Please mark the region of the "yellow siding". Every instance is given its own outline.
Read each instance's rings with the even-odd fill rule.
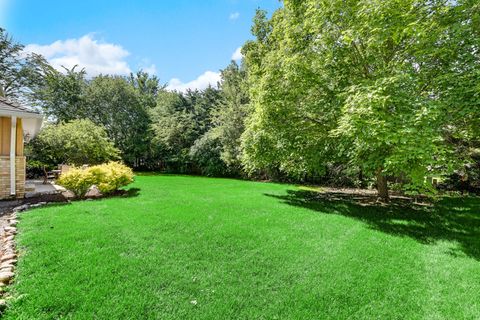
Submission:
[[[11,131],[10,124],[10,118],[5,117],[1,117],[0,120],[0,155],[7,156],[10,154],[10,135]]]
[[[10,154],[11,125],[11,118],[7,117],[0,117],[0,156],[9,156]],[[23,132],[22,123],[22,119],[17,119],[17,123],[16,140],[17,141],[16,148],[16,156],[23,156],[24,152]]]
[[[23,156],[24,152],[23,130],[22,125],[22,119],[17,119],[16,134],[16,156]]]

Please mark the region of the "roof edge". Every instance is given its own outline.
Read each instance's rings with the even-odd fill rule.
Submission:
[[[36,112],[31,111],[33,112],[27,111],[29,112],[17,111],[1,110],[0,112],[0,116],[14,116],[22,118],[31,118],[42,119],[45,117],[41,114]]]

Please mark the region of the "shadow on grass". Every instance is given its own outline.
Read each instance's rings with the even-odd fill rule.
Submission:
[[[114,196],[126,198],[136,197],[140,195],[140,190],[142,189],[136,188],[128,188],[130,189],[122,190],[123,192],[119,194],[115,195]]]
[[[444,240],[458,243],[458,249],[449,253],[455,256],[460,256],[464,254],[480,261],[480,198],[446,198],[430,206],[419,206],[407,201],[398,201],[387,206],[383,206],[366,201],[368,197],[361,197],[342,194],[316,192],[300,190],[289,190],[287,195],[278,195],[266,194],[267,196],[276,198],[290,205],[305,208],[324,214],[336,214],[357,219],[367,224],[370,228],[394,235],[412,238],[424,244],[433,244],[438,241]]]

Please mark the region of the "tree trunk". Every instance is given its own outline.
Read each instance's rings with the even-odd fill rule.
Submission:
[[[387,178],[383,173],[381,168],[377,170],[377,190],[379,199],[380,199],[387,202],[390,200],[388,190]]]
[[[358,178],[360,183],[361,184],[359,184],[361,188],[364,188],[365,186],[364,176],[363,173],[363,169],[360,169]]]

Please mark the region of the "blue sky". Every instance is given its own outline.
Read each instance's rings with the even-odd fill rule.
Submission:
[[[150,0],[123,1],[101,0],[62,1],[42,0],[0,0],[0,26],[4,27],[18,41],[28,46],[27,50],[42,53],[57,67],[78,63],[85,67],[90,75],[101,73],[114,73],[121,74],[141,68],[156,73],[160,78],[162,83],[170,82],[172,88],[183,90],[187,87],[202,87],[218,78],[218,70],[226,66],[237,49],[247,40],[251,38],[250,29],[255,9],[259,7],[271,13],[282,4],[277,0]]]

